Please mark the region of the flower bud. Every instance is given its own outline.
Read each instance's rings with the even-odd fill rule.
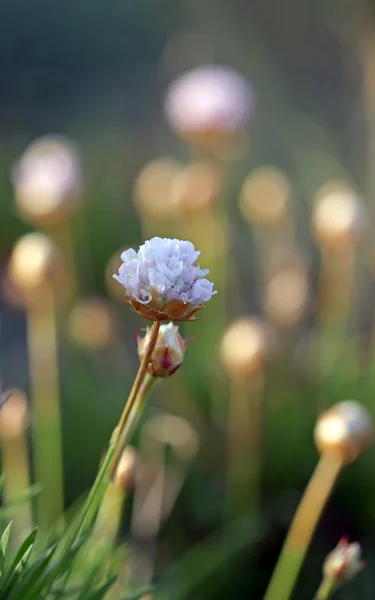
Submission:
[[[262,370],[270,354],[272,343],[272,338],[271,333],[266,324],[256,318],[244,317],[234,321],[226,330],[221,341],[220,352],[222,364],[231,376],[248,376]]]
[[[31,292],[36,290],[41,287],[45,280],[50,278],[56,273],[59,262],[59,253],[57,248],[47,235],[40,233],[30,233],[21,237],[15,245],[12,252],[8,268],[8,275],[11,282],[16,288],[23,292]]]
[[[353,579],[362,571],[366,564],[361,559],[361,546],[357,543],[348,543],[347,538],[342,538],[332,552],[327,557],[324,562],[323,571],[325,577],[336,582],[339,584],[345,583]]]
[[[371,418],[368,412],[357,401],[347,400],[334,406],[321,415],[317,423],[315,430],[315,442],[319,452],[330,454],[345,463],[349,463],[355,460],[358,456],[368,445],[373,436],[373,428]]]
[[[13,168],[12,173],[17,208],[25,219],[33,223],[45,225],[51,225],[67,215],[75,208],[76,200],[81,188],[81,165],[77,150],[71,141],[61,136],[48,135],[37,140],[30,145]]]
[[[186,346],[188,341],[183,339],[180,334],[177,326],[171,323],[161,325],[159,331],[157,342],[148,366],[148,371],[152,376],[161,378],[170,376],[179,368],[183,361]],[[146,328],[146,335],[142,338],[137,338],[138,354],[141,362],[145,354],[151,335],[151,328]]]
[[[325,187],[318,193],[312,219],[312,223],[315,236],[318,242],[324,249],[336,251],[343,251],[352,250],[361,238],[366,223],[364,206],[356,192],[343,183],[332,184]]]

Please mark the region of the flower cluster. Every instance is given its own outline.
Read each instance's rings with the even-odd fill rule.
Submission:
[[[123,263],[120,267],[119,273],[112,276],[124,287],[126,294],[126,299],[139,314],[148,320],[157,321],[163,321],[167,320],[180,321],[191,320],[195,312],[204,307],[203,303],[209,301],[213,293],[213,283],[206,279],[208,269],[201,269],[196,261],[200,253],[191,242],[174,239],[155,237],[141,245],[138,252],[133,249],[126,250],[121,256]]]

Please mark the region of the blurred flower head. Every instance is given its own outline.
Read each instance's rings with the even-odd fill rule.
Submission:
[[[71,212],[81,188],[81,168],[80,159],[76,148],[70,140],[61,136],[48,135],[37,140],[29,146],[12,169],[12,179],[15,191],[15,197],[18,210],[25,219],[38,224],[51,224],[61,219]]]
[[[99,351],[110,345],[116,337],[116,325],[114,316],[108,304],[104,299],[98,298],[88,298],[81,301],[74,306],[69,316],[69,321],[68,325],[70,334],[75,343],[91,351]]]
[[[148,365],[148,372],[154,377],[158,377],[163,378],[172,375],[182,364],[187,343],[181,336],[177,327],[171,322],[167,324],[162,324],[160,328],[156,345]],[[146,334],[143,338],[137,337],[138,354],[141,362],[147,350],[151,335],[151,328],[147,328]]]
[[[344,251],[353,249],[360,239],[365,228],[366,222],[366,217],[365,208],[358,194],[346,184],[342,182],[334,182],[329,185],[324,186],[317,196],[312,219],[312,223],[315,236],[318,242],[324,249],[336,251]]]
[[[183,137],[195,142],[206,145],[212,141],[230,137],[244,126],[248,120],[254,103],[253,93],[247,81],[239,74],[228,68],[215,65],[206,65],[191,70],[180,76],[171,84],[165,100],[165,114],[171,128]]]
[[[176,321],[193,320],[195,312],[203,308],[203,303],[207,302],[213,296],[213,283],[205,278],[208,273],[208,269],[202,270],[196,262],[200,252],[195,250],[194,246],[191,242],[167,238],[155,237],[141,245],[138,252],[133,249],[126,250],[121,256],[122,262],[118,274],[112,275],[124,288],[126,293],[125,297],[136,312],[148,320],[157,321],[171,320]]]
[[[19,290],[23,293],[32,292],[42,288],[44,283],[58,275],[61,264],[61,258],[58,249],[46,234],[34,232],[25,235],[18,240],[13,248],[8,267],[8,276],[11,283]]]
[[[367,447],[373,436],[373,427],[371,418],[368,412],[362,405],[355,401],[349,400],[337,404],[322,414],[318,420],[315,430],[315,442],[320,453],[327,453],[341,460],[345,463],[349,463],[355,460],[360,453]]]
[[[349,543],[346,538],[342,538],[332,552],[325,559],[323,568],[324,576],[335,581],[339,584],[345,583],[353,579],[362,571],[366,564],[361,559],[361,548],[359,543]]]
[[[175,200],[174,189],[176,178],[181,173],[182,167],[178,162],[171,158],[161,158],[152,161],[145,166],[138,175],[134,188],[134,202],[137,209],[140,214],[151,219],[165,220],[174,219],[177,215],[177,208]]]
[[[226,370],[231,376],[240,377],[244,377],[249,376],[262,370],[272,351],[273,343],[273,337],[271,332],[267,325],[257,318],[253,317],[244,317],[236,320],[231,323],[225,332],[221,341],[220,351],[221,361]]]
[[[276,326],[281,327],[290,327],[299,321],[303,314],[307,306],[309,298],[309,284],[306,272],[302,264],[295,261],[295,264],[290,264],[283,267],[271,276],[266,283],[264,293],[264,309],[268,319]]]
[[[243,183],[240,196],[240,205],[241,211],[245,219],[255,225],[266,226],[271,226],[282,222],[287,216],[290,206],[291,190],[289,182],[286,176],[279,170],[274,167],[259,167],[250,173]]]

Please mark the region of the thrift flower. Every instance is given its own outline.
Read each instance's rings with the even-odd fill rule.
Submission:
[[[133,249],[127,250],[120,255],[123,262],[118,273],[112,276],[125,288],[125,297],[136,312],[145,318],[152,321],[163,321],[168,320],[179,321],[194,320],[193,316],[216,292],[212,291],[214,284],[205,278],[209,270],[200,268],[196,261],[200,254],[191,242],[174,239],[155,237],[141,245],[138,252]]]
[[[148,372],[154,377],[167,377],[173,374],[181,365],[183,361],[186,346],[188,341],[183,339],[180,334],[177,326],[171,323],[161,325],[156,345],[150,360],[148,367]],[[137,338],[138,354],[141,362],[146,351],[151,335],[151,328],[147,328],[146,335],[142,338]]]

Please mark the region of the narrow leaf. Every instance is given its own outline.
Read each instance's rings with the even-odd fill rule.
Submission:
[[[9,541],[12,525],[12,521],[11,521],[4,531],[1,537],[0,544],[0,574],[2,574],[4,570],[6,555],[8,547]]]

